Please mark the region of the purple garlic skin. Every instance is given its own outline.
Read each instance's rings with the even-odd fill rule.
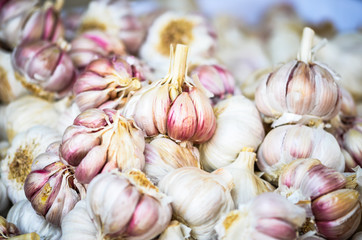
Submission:
[[[42,6],[37,0],[10,0],[12,1],[7,1],[0,7],[0,23],[2,30],[1,39],[12,48],[21,43],[30,42],[37,40],[46,40],[54,42],[56,41],[64,35],[64,29],[60,18],[58,9],[49,2],[45,2]]]
[[[36,42],[23,43],[16,47],[12,56],[12,62],[14,67],[18,73],[16,76],[26,88],[35,94],[48,99],[58,98],[62,97],[70,92],[75,78],[75,68],[70,58],[64,50],[60,48],[57,44],[46,41],[34,41]]]

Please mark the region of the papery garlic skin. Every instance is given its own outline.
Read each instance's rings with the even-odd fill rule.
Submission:
[[[200,158],[202,165],[205,170],[210,171],[223,167],[233,162],[244,147],[250,147],[256,150],[263,139],[265,134],[261,118],[254,104],[248,99],[241,95],[239,96],[234,96],[221,101],[214,107],[214,111],[216,118],[216,122],[217,126],[214,134],[210,140],[200,145],[199,149],[200,153]]]
[[[275,193],[264,193],[245,204],[240,205],[238,209],[230,212],[223,217],[216,227],[219,240],[231,240],[238,239],[242,240],[253,239],[257,240],[268,239],[296,239],[298,236],[297,229],[302,226],[306,218],[306,214],[304,209],[289,202],[283,197]]]
[[[49,144],[61,140],[61,136],[56,130],[40,125],[31,128],[25,132],[19,133],[13,140],[5,158],[1,163],[1,178],[6,186],[9,198],[14,203],[26,199],[24,191],[24,183],[27,176],[30,172],[33,161],[38,155],[46,151]]]
[[[336,139],[329,133],[322,129],[309,127],[302,125],[284,125],[271,130],[264,139],[258,150],[257,157],[258,159],[257,164],[260,170],[266,173],[270,179],[277,179],[281,170],[284,165],[289,163],[293,160],[299,158],[314,158],[318,159],[326,166],[334,169],[340,172],[343,172],[345,167],[345,161],[343,155]]]
[[[59,240],[62,236],[60,227],[56,227],[56,226],[48,222],[41,216],[36,213],[32,207],[30,202],[27,200],[22,200],[13,205],[10,210],[7,216],[7,220],[13,223],[17,226],[21,233],[25,234],[26,233],[35,232],[39,235],[42,240]]]
[[[215,44],[215,40],[207,26],[206,20],[202,16],[189,14],[189,15],[173,12],[166,12],[156,19],[148,31],[147,37],[140,50],[140,55],[149,65],[155,69],[157,77],[162,77],[167,73],[168,67],[170,48],[170,44],[184,44],[189,46],[190,50],[190,60],[195,61],[202,59],[208,58],[212,55]]]
[[[191,232],[191,237],[202,240],[211,239],[215,236],[214,226],[222,215],[235,208],[230,192],[233,184],[230,174],[220,171],[217,173],[209,173],[194,167],[184,167],[175,170],[166,175],[159,183],[160,190],[164,192],[173,199],[172,204],[173,214],[174,218],[192,229]]]
[[[65,110],[60,113],[57,122],[58,122],[57,127],[58,132],[62,133],[62,135],[65,131],[67,127],[71,126],[76,118],[81,112],[78,106],[75,102],[71,102],[69,106],[66,106]]]
[[[0,83],[2,87],[1,86],[0,93],[0,101],[4,103],[8,103],[23,95],[26,95],[28,92],[16,78],[15,78],[13,66],[11,64],[11,54],[4,51],[0,50]]]
[[[167,173],[177,168],[186,167],[196,167],[200,168],[199,157],[199,153],[196,147],[190,146],[182,146],[167,138],[163,137],[158,137],[160,138],[156,138],[146,145],[145,150],[145,158],[146,162],[144,171],[149,179],[156,185]]]
[[[183,224],[175,220],[172,220],[169,225],[162,233],[159,237],[158,239],[161,240],[184,240],[189,239],[191,229],[186,226]]]
[[[98,175],[88,186],[86,202],[86,208],[89,215],[94,222],[98,231],[97,235],[102,237],[132,239],[152,239],[162,232],[168,225],[171,219],[172,212],[168,197],[159,191],[146,177],[140,170],[132,170],[125,173],[119,173],[115,171]],[[72,230],[77,232],[77,229]]]
[[[111,109],[99,110],[101,109],[90,109],[81,113],[74,121],[73,125],[68,127],[64,133],[60,150],[62,158],[69,164],[75,167],[75,177],[82,183],[89,183],[95,176],[101,172],[106,172],[115,169],[125,170],[134,168],[143,170],[145,163],[145,158],[143,153],[145,148],[144,132],[136,126],[133,120],[124,118],[118,111]]]

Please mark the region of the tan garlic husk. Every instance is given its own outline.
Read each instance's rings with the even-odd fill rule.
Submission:
[[[253,239],[257,240],[268,239],[297,239],[298,235],[298,228],[302,226],[306,218],[306,214],[304,209],[291,203],[283,197],[275,193],[265,193],[256,197],[250,201],[242,205],[240,205],[238,209],[230,212],[223,217],[216,227],[219,240],[232,240],[236,239],[245,240]]]
[[[172,200],[173,218],[191,228],[191,237],[202,240],[213,239],[216,234],[214,227],[219,220],[221,216],[227,213],[235,207],[230,192],[233,186],[233,182],[231,174],[222,170],[211,173],[206,172],[198,168],[192,167],[183,167],[172,171],[163,178],[159,183],[160,190],[167,194]]]
[[[145,160],[146,162],[144,170],[147,176],[153,183],[157,185],[160,180],[169,172],[175,169],[183,167],[196,167],[200,168],[199,157],[199,153],[197,148],[193,146],[189,143],[185,143],[179,144],[168,138],[160,136],[152,140],[151,142],[146,144],[145,151]]]
[[[159,240],[186,240],[190,238],[190,235],[191,229],[176,220],[172,220],[174,221],[171,221],[167,228],[162,232],[158,239]]]
[[[255,102],[258,110],[273,122],[272,126],[278,126],[287,123],[303,123],[318,122],[321,120],[329,120],[338,114],[341,104],[341,95],[338,84],[336,82],[339,78],[335,72],[325,65],[313,60],[313,54],[312,47],[313,43],[314,31],[309,28],[304,28],[300,51],[296,60],[291,61],[283,65],[264,77],[255,94]]]
[[[28,91],[22,85],[15,77],[15,75],[13,67],[11,63],[11,53],[10,53],[0,50],[0,83],[2,87],[1,86],[0,93],[0,102],[4,103],[8,103],[23,95],[29,94],[28,93]]]
[[[259,195],[265,192],[271,192],[275,190],[275,187],[255,174],[254,170],[254,166],[256,161],[256,154],[254,153],[252,148],[245,148],[239,154],[235,161],[221,169],[225,170],[231,174],[233,178],[234,186],[231,192],[232,197],[235,204],[237,206],[244,204]],[[221,170],[217,169],[216,172]]]
[[[205,170],[210,171],[223,167],[233,162],[244,147],[249,147],[255,149],[257,149],[264,137],[265,133],[260,115],[252,101],[241,95],[239,96],[233,96],[219,102],[214,108],[217,126],[214,134],[210,140],[204,143],[199,146],[201,164]]]
[[[168,225],[171,219],[172,213],[170,204],[170,200],[166,195],[162,193],[146,178],[145,174],[138,170],[131,170],[125,173],[114,171],[100,174],[92,180],[87,189],[87,197],[84,203],[80,202],[64,219],[62,223],[63,239],[127,239],[131,240],[152,239],[161,233]],[[85,230],[80,232],[79,229]]]
[[[40,240],[40,239],[39,235],[34,232],[30,233],[22,234],[20,234],[18,229],[17,226],[10,222],[5,219],[4,217],[0,216],[0,237],[1,239],[20,240]]]
[[[60,227],[58,227],[48,222],[41,216],[36,213],[32,207],[30,202],[27,200],[22,200],[13,205],[10,210],[7,216],[7,221],[14,223],[22,234],[34,232],[38,234],[42,240],[59,240],[61,237],[61,231]]]
[[[170,49],[170,45],[181,44],[188,45],[190,49],[190,61],[194,62],[203,59],[209,58],[212,56],[216,41],[214,36],[211,33],[207,25],[207,20],[203,17],[199,15],[176,13],[178,12],[166,12],[161,15],[155,20],[150,28],[149,28],[147,37],[140,50],[140,55],[155,71],[156,76],[160,78],[164,76],[168,70],[168,66]]]
[[[271,130],[264,139],[258,150],[257,157],[258,158],[257,165],[260,170],[264,172],[267,179],[276,182],[283,166],[298,158],[315,158],[320,160],[325,166],[330,167],[340,172],[343,172],[345,168],[345,160],[337,141],[333,135],[320,128],[314,128],[301,125],[284,125]]]
[[[5,214],[10,206],[11,205],[8,196],[6,187],[2,180],[0,178],[0,215],[5,215]]]
[[[1,163],[1,178],[7,188],[8,196],[13,203],[26,199],[24,192],[24,183],[27,176],[31,171],[31,167],[34,160],[38,155],[46,151],[49,143],[56,142],[61,140],[61,135],[55,130],[45,126],[37,125],[24,132],[17,134],[13,140],[5,158]]]

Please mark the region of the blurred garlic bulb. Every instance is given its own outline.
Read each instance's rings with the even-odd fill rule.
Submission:
[[[329,120],[338,114],[341,103],[341,94],[338,86],[335,80],[339,78],[333,71],[326,66],[312,60],[312,46],[314,31],[309,28],[305,28],[303,34],[300,51],[297,60],[290,61],[264,77],[255,94],[255,102],[258,110],[266,116],[274,120],[273,126],[302,121],[309,121],[309,118],[319,118],[323,120]]]
[[[74,175],[79,182],[84,183],[89,183],[95,176],[101,172],[109,171],[116,168],[123,170],[135,168],[143,170],[145,163],[144,153],[145,145],[144,134],[135,124],[133,120],[129,120],[120,115],[117,111],[110,109],[101,110],[97,109],[90,109],[81,113],[74,121],[73,125],[68,127],[64,133],[60,149],[62,158],[69,164],[76,167]]]
[[[189,141],[197,143],[201,143],[210,139],[214,133],[216,126],[216,120],[209,100],[207,96],[207,92],[196,77],[192,80],[186,77],[188,47],[181,44],[177,44],[175,54],[172,47],[169,73],[164,78],[154,82],[149,86],[136,93],[129,101],[124,109],[124,114],[134,118],[137,125],[144,130],[147,136],[155,136],[159,134],[166,134],[172,139],[178,141]]]
[[[127,239],[131,240],[152,239],[162,232],[168,225],[171,219],[172,212],[168,197],[159,191],[146,177],[141,171],[136,170],[132,170],[125,173],[120,173],[115,171],[98,175],[88,186],[86,202],[81,201],[76,206],[64,219],[62,223],[63,239]]]
[[[38,155],[46,151],[49,144],[61,140],[60,134],[55,130],[48,127],[39,125],[40,126],[35,126],[24,132],[17,134],[12,142],[5,158],[1,163],[1,178],[7,188],[8,196],[13,203],[26,199],[24,192],[24,183],[27,176],[30,172],[33,161]]]
[[[75,119],[81,112],[78,106],[75,102],[76,101],[71,101],[73,102],[69,103],[69,106],[66,106],[65,110],[60,113],[60,114],[57,121],[58,123],[56,128],[58,131],[59,132],[63,134],[65,132],[66,128],[72,125]]]
[[[5,214],[10,206],[10,202],[8,196],[6,187],[0,178],[0,215],[5,215]]]
[[[38,156],[34,161],[32,169],[25,181],[24,188],[25,194],[27,198],[36,212],[41,215],[44,216],[47,221],[55,225],[59,226],[64,217],[75,205],[79,200],[85,196],[85,190],[84,186],[80,184],[74,176],[74,171],[71,167],[64,164],[59,156],[60,155],[59,151],[54,151],[52,147],[46,152]],[[42,164],[47,166],[40,168],[38,167]],[[43,164],[39,159],[47,163]]]
[[[14,223],[22,234],[34,232],[38,234],[42,240],[59,240],[61,237],[61,232],[60,228],[48,222],[41,216],[36,213],[32,207],[30,202],[27,200],[22,200],[13,205],[10,210],[7,216],[7,221]]]
[[[326,166],[334,169],[340,172],[343,172],[345,167],[345,161],[343,155],[336,139],[329,133],[319,128],[313,128],[302,125],[284,125],[271,130],[264,139],[258,150],[257,157],[258,158],[257,165],[261,171],[265,172],[265,177],[271,181],[277,180],[283,166],[298,158],[314,158],[318,159]]]
[[[245,148],[239,154],[236,160],[230,164],[222,168],[220,168],[228,172],[232,175],[234,186],[231,192],[232,197],[234,202],[236,206],[238,206],[245,203],[259,195],[265,192],[271,192],[275,190],[275,189],[271,184],[266,181],[262,179],[254,173],[254,167],[256,160],[256,155],[251,148]],[[219,169],[215,171],[220,171]]]
[[[30,42],[36,40],[45,40],[54,41],[63,36],[64,30],[60,18],[59,13],[62,7],[63,0],[56,0],[54,4],[50,1],[47,1],[43,4],[36,0],[14,0],[10,1],[5,1],[6,3],[2,7],[0,11],[0,20],[1,30],[0,38],[12,48],[23,42]]]
[[[7,103],[8,103],[23,95],[27,95],[27,90],[22,85],[15,77],[13,67],[11,64],[11,54],[4,51],[0,50],[0,83],[2,87],[0,89],[0,102]]]
[[[362,118],[357,118],[353,123],[352,127],[350,128],[341,136],[340,141],[341,147],[350,155],[353,160],[352,164],[346,166],[350,169],[351,169],[357,165],[362,166]]]
[[[80,110],[84,111],[91,108],[101,108],[99,109],[110,108],[117,109],[121,107],[133,93],[141,87],[140,79],[138,77],[137,72],[134,72],[132,66],[123,59],[119,57],[113,57],[109,58],[102,58],[91,62],[83,72],[77,79],[74,85],[74,92],[76,96],[75,100]]]
[[[231,176],[228,172],[222,171],[211,173],[206,172],[198,168],[192,167],[183,167],[172,171],[165,176],[159,183],[159,189],[172,198],[173,218],[191,228],[191,237],[202,240],[211,239],[216,235],[214,227],[222,215],[227,213],[235,207],[230,192],[233,186],[233,181]]]
[[[228,95],[233,95],[235,90],[235,81],[232,75],[224,68],[216,64],[212,65],[208,65],[200,65],[195,68],[191,73],[191,75],[197,74],[198,77],[202,85],[213,94],[217,101],[219,99],[224,99]]]
[[[188,143],[186,146],[182,146],[169,139],[165,137],[156,138],[146,145],[145,150],[145,156],[146,162],[144,170],[147,176],[153,183],[157,185],[160,180],[169,172],[175,169],[183,167],[196,167],[200,168],[199,157],[199,153],[197,148],[192,146]]]
[[[255,99],[255,93],[257,89],[264,77],[272,71],[272,68],[269,67],[267,68],[260,69],[255,71],[251,74],[245,79],[240,86],[241,91],[243,95],[250,99]]]
[[[85,31],[93,29],[99,29],[108,33],[122,40],[126,47],[128,52],[135,54],[137,53],[140,46],[143,41],[145,30],[140,21],[133,13],[129,2],[125,0],[94,0],[89,3],[86,11],[83,15],[81,20],[80,31]]]
[[[36,42],[24,43],[17,46],[12,53],[12,63],[16,71],[15,76],[22,84],[26,88],[34,94],[47,99],[58,99],[63,97],[71,92],[73,83],[75,79],[75,68],[70,57],[68,55],[63,48],[54,43],[46,41],[34,41]]]
[[[170,45],[182,44],[190,46],[190,61],[194,62],[203,59],[209,58],[212,54],[216,43],[215,38],[207,25],[207,20],[201,16],[197,15],[189,15],[173,12],[166,12],[160,16],[155,20],[150,28],[146,39],[140,50],[140,55],[149,65],[155,69],[157,77],[162,77],[167,73],[168,67],[170,49]]]
[[[12,223],[7,221],[4,217],[0,216],[0,237],[1,239],[20,240],[40,240],[39,235],[35,233],[20,234],[18,229],[17,226]]]
[[[256,197],[247,203],[240,205],[238,209],[230,212],[223,217],[216,227],[219,240],[231,240],[238,239],[242,240],[253,239],[257,240],[272,239],[297,239],[298,235],[298,228],[302,226],[306,218],[306,214],[304,209],[291,203],[283,197],[275,193],[265,193]]]
[[[71,50],[69,51],[69,55],[73,61],[74,65],[79,69],[83,69],[92,61],[99,58],[104,57],[110,56],[112,54],[121,55],[125,54],[125,48],[122,42],[116,37],[105,32],[98,30],[91,30],[83,33],[78,36],[72,40],[71,45]]]
[[[297,159],[283,168],[279,180],[279,187],[277,191],[286,196],[293,203],[305,205],[307,202],[307,212],[313,214],[308,218],[312,220],[309,225],[315,225],[314,228],[317,232],[328,239],[348,239],[355,231],[359,225],[361,218],[361,213],[362,209],[359,200],[359,194],[356,190],[350,189],[344,189],[347,182],[344,176],[340,173],[323,165],[318,159]]]
[[[201,144],[199,148],[201,164],[205,170],[210,171],[223,167],[233,162],[244,147],[250,147],[256,150],[263,139],[265,134],[261,118],[254,104],[248,99],[241,95],[239,96],[233,96],[221,101],[214,107],[214,111],[216,118],[217,125],[215,133],[210,140],[205,143]]]
[[[165,229],[159,237],[158,240],[185,240],[189,239],[191,229],[186,226],[183,224],[175,220],[173,220],[173,222],[172,220],[166,229]]]

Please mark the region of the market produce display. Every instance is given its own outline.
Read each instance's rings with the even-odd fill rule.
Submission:
[[[249,25],[228,15],[205,16],[194,1],[180,1],[175,5],[159,0],[156,8],[136,13],[137,1],[117,0],[93,0],[79,8],[64,7],[64,0],[0,0],[0,239],[88,240],[295,240],[329,239],[333,240],[362,239],[362,67],[362,32],[345,34],[337,31],[332,24],[311,24],[302,20],[290,6],[272,6],[256,25]]]

